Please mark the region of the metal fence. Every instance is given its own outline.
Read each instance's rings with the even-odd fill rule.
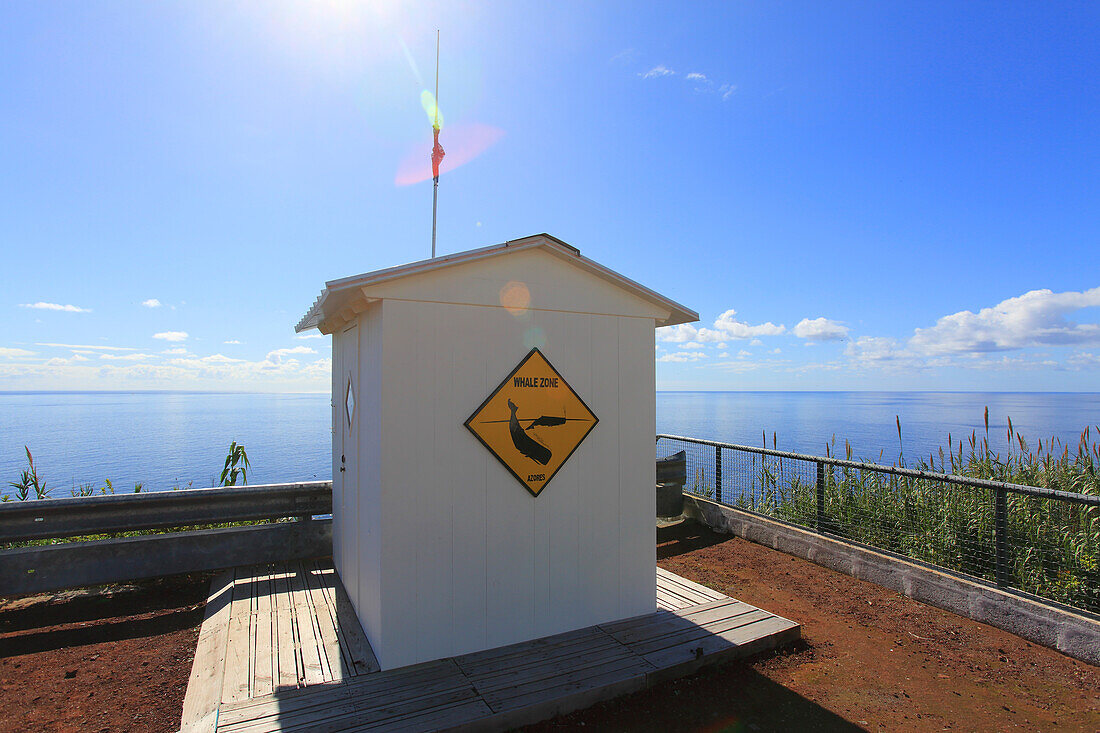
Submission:
[[[238,566],[329,556],[332,548],[332,519],[319,518],[332,512],[331,481],[52,499],[0,503],[0,597]],[[298,520],[273,523],[255,523],[289,518]]]
[[[657,456],[687,451],[687,492],[766,517],[782,520],[829,536],[866,545],[1096,613],[1100,613],[1100,496],[817,456],[669,435],[658,435]]]

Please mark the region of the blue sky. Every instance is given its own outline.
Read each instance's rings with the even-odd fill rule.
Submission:
[[[7,278],[0,301],[0,389],[191,389],[328,391],[328,339],[295,337],[292,328],[326,280],[424,258],[430,249],[431,181],[416,182],[408,161],[426,161],[432,133],[419,97],[432,81],[435,29],[442,29],[441,140],[448,153],[440,186],[439,252],[458,251],[546,231],[580,248],[584,254],[699,311],[702,320],[691,328],[658,332],[658,388],[672,389],[1100,390],[1100,7],[1089,3],[750,3],[634,5],[611,3],[318,3],[4,3],[0,10],[0,239]]]

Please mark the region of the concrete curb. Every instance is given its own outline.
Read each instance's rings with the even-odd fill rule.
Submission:
[[[685,495],[684,514],[721,533],[732,534],[898,592],[908,597],[1005,630],[1091,664],[1100,666],[1100,621],[1065,609],[1001,590],[989,585],[844,542],[691,495]]]

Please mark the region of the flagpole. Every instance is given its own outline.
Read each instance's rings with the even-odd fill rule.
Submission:
[[[432,249],[431,256],[434,260],[436,253],[437,213],[439,179],[438,172],[438,163],[434,162],[435,151],[433,148],[433,162],[435,165],[433,191],[433,212],[432,235]],[[438,98],[439,76],[439,31],[437,28],[437,59],[435,93],[434,103],[435,107],[433,128],[436,148],[438,147],[439,121],[438,123],[439,111]]]

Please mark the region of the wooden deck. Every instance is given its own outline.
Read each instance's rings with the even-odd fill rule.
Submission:
[[[799,639],[799,625],[658,568],[656,613],[490,650],[381,672],[331,564],[293,563],[272,567],[238,569],[214,579],[184,705],[184,731],[291,731],[505,729],[551,717],[694,671],[704,664],[746,656]]]

